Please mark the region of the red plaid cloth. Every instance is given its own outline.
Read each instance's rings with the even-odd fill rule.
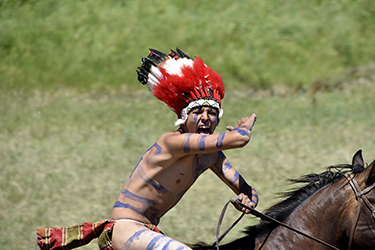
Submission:
[[[37,228],[37,239],[38,245],[41,250],[63,250],[76,248],[87,244],[95,238],[99,237],[103,232],[108,230],[112,230],[113,225],[115,221],[109,220],[104,220],[94,223],[84,223],[70,227],[54,228]],[[100,248],[103,250],[114,250],[111,243],[105,248]]]
[[[115,221],[111,220],[98,221],[100,222],[90,223],[87,222],[70,227],[52,228],[37,228],[36,234],[38,235],[36,240],[38,245],[41,250],[66,250],[76,248],[87,244],[95,238],[99,237],[98,244],[101,250],[114,250],[111,237],[112,235],[112,231]],[[146,226],[151,230],[163,234],[156,226],[147,224]]]

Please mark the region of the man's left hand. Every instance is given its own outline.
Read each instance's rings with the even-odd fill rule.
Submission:
[[[257,206],[259,199],[258,195],[255,189],[253,188],[252,187],[251,197],[249,194],[249,196],[243,193],[241,193],[237,196],[237,200],[238,200],[243,203],[243,204],[252,208],[254,208]],[[234,199],[231,199],[232,204],[236,207],[236,209],[247,214],[251,213],[250,212],[250,210],[236,203]]]

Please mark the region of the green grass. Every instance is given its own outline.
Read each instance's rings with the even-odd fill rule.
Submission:
[[[248,87],[267,88],[275,84],[282,84],[292,86],[300,85],[307,89],[318,78],[323,77],[330,78],[345,73],[347,69],[372,63],[375,56],[373,45],[375,41],[375,7],[371,0],[307,1],[281,1],[277,0],[255,1],[164,1],[160,0],[110,1],[88,0],[75,1],[35,0],[0,0],[0,88],[26,89],[41,88],[54,90],[66,86],[82,89],[118,89],[124,85],[132,89],[137,85],[135,70],[140,64],[140,57],[148,55],[148,48],[155,48],[165,52],[178,46],[191,56],[200,56],[215,70],[222,74],[228,88]]]
[[[74,89],[66,88],[55,92],[45,91],[0,93],[0,170],[0,244],[3,249],[21,249],[34,238],[36,227],[68,226],[87,221],[96,221],[108,218],[115,200],[122,186],[143,153],[162,133],[173,130],[175,115],[146,91],[80,92]],[[276,193],[290,189],[284,178],[297,177],[304,174],[323,171],[327,166],[342,163],[350,163],[352,155],[359,149],[363,149],[365,159],[369,164],[375,157],[374,147],[375,121],[373,114],[375,88],[373,83],[360,79],[347,83],[344,88],[315,94],[315,103],[307,92],[290,93],[286,96],[247,91],[229,91],[223,102],[225,113],[217,132],[223,132],[226,125],[234,125],[238,118],[255,112],[258,116],[250,144],[244,148],[225,152],[234,167],[258,190],[260,197],[259,210],[263,210],[277,201]],[[205,172],[177,206],[161,220],[160,229],[170,236],[184,242],[213,241],[218,218],[223,205],[235,195],[210,172]],[[224,240],[229,240],[240,236],[245,226],[255,223],[259,220],[247,215]],[[229,208],[222,228],[228,227],[239,215],[233,208]],[[97,249],[96,240],[82,249]]]

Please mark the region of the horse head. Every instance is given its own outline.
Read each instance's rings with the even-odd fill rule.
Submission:
[[[374,249],[375,243],[375,159],[366,169],[362,155],[362,151],[360,149],[354,156],[352,162],[353,169],[360,168],[364,169],[362,172],[353,176],[348,176],[348,180],[355,195],[355,199],[350,199],[351,201],[349,205],[350,207],[347,217],[349,218],[350,223],[348,223],[348,249]]]

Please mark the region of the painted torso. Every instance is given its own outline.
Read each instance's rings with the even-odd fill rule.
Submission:
[[[126,182],[116,202],[111,215],[111,219],[122,219],[124,218],[137,220],[146,223],[157,225],[161,217],[178,202],[199,176],[199,175],[216,163],[220,154],[217,152],[206,154],[189,154],[183,157],[174,157],[168,149],[163,144],[162,140],[159,139],[152,147],[147,150]]]

